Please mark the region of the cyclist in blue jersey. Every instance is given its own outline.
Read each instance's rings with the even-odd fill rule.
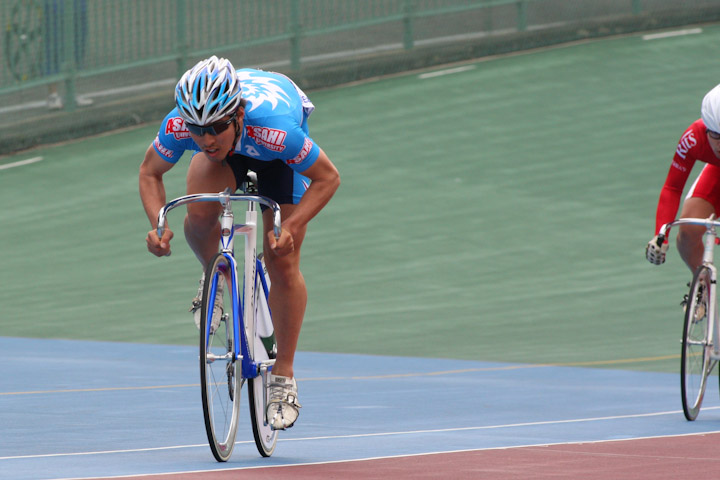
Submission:
[[[213,56],[198,63],[184,74],[175,88],[176,107],[164,119],[158,134],[147,150],[139,172],[139,189],[142,202],[152,227],[146,238],[148,251],[159,257],[169,254],[173,232],[167,227],[161,239],[156,233],[157,213],[166,202],[163,175],[175,165],[185,151],[193,152],[187,174],[187,194],[218,192],[228,187],[235,191],[250,169],[257,174],[259,193],[280,203],[283,222],[281,237],[276,240],[272,231],[272,216],[269,210],[263,212],[264,250],[271,286],[269,301],[275,328],[277,355],[270,381],[270,395],[267,415],[275,429],[292,427],[298,415],[297,385],[294,376],[293,363],[307,301],[305,282],[299,268],[301,247],[309,221],[328,203],[340,184],[339,173],[326,154],[308,135],[308,118],[314,107],[305,94],[288,78],[281,74],[252,69],[235,70],[228,60]],[[204,268],[218,250],[221,205],[209,202],[188,204],[184,225],[186,240]],[[199,294],[192,307],[199,325]]]

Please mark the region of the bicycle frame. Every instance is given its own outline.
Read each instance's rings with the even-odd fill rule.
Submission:
[[[708,338],[712,338],[712,348],[709,353],[710,360],[720,360],[720,329],[718,328],[718,317],[716,292],[717,280],[717,269],[714,264],[714,250],[718,236],[716,228],[720,226],[720,221],[715,220],[714,215],[707,219],[695,218],[682,218],[662,226],[658,236],[663,242],[672,227],[678,225],[691,225],[704,226],[706,231],[703,237],[703,244],[704,246],[702,264],[709,269],[711,282],[708,286],[708,318],[712,320],[709,324]]]
[[[157,231],[159,239],[164,231],[168,212],[176,207],[196,202],[219,202],[223,207],[220,223],[221,230],[220,251],[231,266],[232,283],[235,287],[232,292],[233,305],[242,305],[242,313],[237,309],[233,309],[233,323],[236,331],[240,332],[240,338],[236,335],[233,339],[233,361],[241,360],[241,374],[243,378],[254,378],[263,373],[270,370],[274,360],[260,364],[254,361],[250,353],[249,345],[245,327],[245,320],[253,318],[255,310],[255,297],[253,293],[259,275],[264,293],[268,295],[268,288],[264,276],[259,274],[262,268],[262,263],[257,257],[257,212],[256,204],[263,204],[273,211],[273,228],[276,238],[280,238],[281,230],[280,206],[275,202],[265,196],[244,194],[232,194],[227,190],[216,194],[197,194],[180,197],[166,204],[159,212]],[[240,302],[240,284],[238,280],[237,263],[234,256],[235,233],[245,236],[245,257],[243,277],[243,301]],[[244,224],[235,224],[231,204],[235,201],[243,201],[248,203]],[[211,299],[216,295],[218,278],[205,280],[212,281]]]

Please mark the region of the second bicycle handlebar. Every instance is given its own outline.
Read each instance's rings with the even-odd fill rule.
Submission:
[[[229,202],[236,201],[256,202],[266,206],[273,211],[273,229],[276,239],[279,239],[281,234],[281,217],[280,208],[278,204],[270,198],[258,195],[242,194],[231,194],[227,192],[219,192],[221,193],[211,194],[207,193],[187,195],[174,199],[161,208],[158,215],[157,234],[161,239],[165,228],[167,213],[174,208],[183,205],[196,202],[219,202],[225,207]]]
[[[720,221],[716,220],[714,215],[709,218],[701,219],[703,218],[681,218],[669,223],[662,225],[658,234],[658,247],[664,242],[671,227],[678,225],[694,225],[703,226],[707,229],[720,228]]]

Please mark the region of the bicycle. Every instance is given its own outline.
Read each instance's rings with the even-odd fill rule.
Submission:
[[[658,235],[658,244],[662,245],[671,227],[678,225],[698,225],[706,228],[703,240],[704,247],[702,265],[697,269],[689,286],[689,292],[684,301],[685,307],[682,342],[681,365],[681,391],[683,410],[686,420],[691,421],[696,419],[701,407],[709,375],[720,358],[720,329],[718,325],[718,316],[716,290],[717,270],[714,264],[714,247],[718,237],[716,229],[720,224],[713,215],[709,219],[691,218],[681,218],[662,226]]]
[[[270,285],[262,254],[257,252],[257,204],[265,205],[273,211],[274,235],[279,238],[281,230],[280,206],[269,198],[257,195],[256,178],[251,171],[249,177],[240,187],[241,194],[232,194],[229,189],[216,194],[195,194],[179,197],[167,203],[159,212],[157,232],[161,239],[168,212],[176,207],[195,202],[218,202],[222,205],[220,250],[206,268],[201,303],[199,355],[203,412],[207,436],[213,455],[218,462],[228,461],[232,453],[237,433],[241,391],[245,381],[249,382],[248,392],[250,414],[254,440],[259,453],[264,457],[269,457],[275,448],[279,431],[271,428],[266,417],[268,394],[268,373],[272,370],[276,349],[270,311],[267,300]],[[237,201],[246,202],[245,223],[235,224],[232,203]],[[235,233],[244,237],[244,256],[235,256]],[[213,329],[213,315],[220,313],[220,324]],[[226,283],[224,288],[218,286],[220,281]]]

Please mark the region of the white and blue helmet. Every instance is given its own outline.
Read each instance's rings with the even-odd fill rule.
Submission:
[[[720,85],[718,85],[708,92],[703,99],[701,107],[701,117],[707,129],[711,130],[711,131],[720,133]]]
[[[175,90],[175,101],[179,112],[186,122],[196,125],[203,126],[211,124],[218,121],[224,117],[235,113],[241,101],[241,87],[234,66],[226,59],[213,56],[198,63],[184,74],[178,83]]]

